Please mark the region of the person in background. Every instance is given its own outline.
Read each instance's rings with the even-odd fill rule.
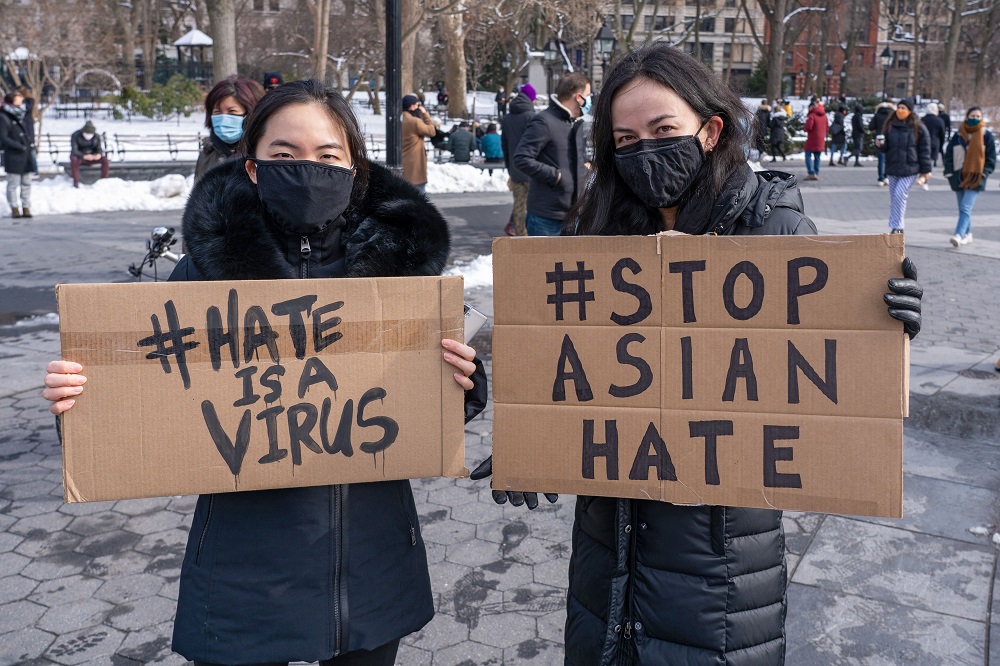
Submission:
[[[438,86],[437,99],[438,106],[447,106],[449,99],[449,94],[447,90],[442,83],[439,82]]]
[[[580,149],[582,123],[577,122],[589,111],[591,104],[591,86],[589,80],[580,72],[572,72],[560,79],[546,109],[536,114],[528,124],[513,157],[514,165],[530,178],[527,206],[526,225],[529,235],[560,236],[563,221],[578,196],[578,190],[586,178],[585,156]]]
[[[217,83],[208,93],[205,100],[206,119],[205,125],[209,132],[209,137],[203,140],[202,147],[195,168],[194,177],[195,181],[200,180],[208,170],[224,161],[237,157],[237,147],[243,133],[244,120],[265,94],[264,88],[254,80],[249,78],[233,75]]]
[[[927,106],[927,112],[921,120],[928,131],[930,137],[932,166],[936,167],[938,159],[947,143],[945,132],[944,123],[938,114],[938,108],[936,103],[929,103]]]
[[[507,111],[507,97],[504,86],[500,86],[495,96],[495,101],[497,105],[498,115],[501,120],[506,115]]]
[[[789,117],[782,105],[776,104],[770,119],[770,136],[769,138],[772,157],[770,161],[775,163],[777,155],[781,155],[783,161],[787,160],[784,150],[784,144],[786,137],[786,130],[785,125]]]
[[[110,163],[104,149],[101,136],[96,133],[96,129],[92,121],[88,120],[83,127],[72,134],[70,139],[71,149],[70,162],[74,188],[78,188],[80,183],[80,166],[95,166],[99,164],[101,168],[101,179],[109,176]]]
[[[268,72],[264,74],[263,82],[263,86],[266,91],[272,90],[284,84],[282,75],[278,72]]]
[[[407,94],[402,99],[402,150],[403,172],[404,179],[414,185],[422,194],[426,192],[427,174],[427,156],[424,138],[433,138],[437,131],[428,112],[420,103],[418,98],[412,94]]]
[[[898,102],[896,110],[888,119],[882,131],[883,139],[876,142],[876,147],[886,155],[886,171],[891,199],[889,221],[890,233],[903,233],[905,226],[905,214],[909,191],[920,176],[924,183],[931,178],[932,173],[929,133],[914,113],[915,102],[913,98],[904,98]]]
[[[463,121],[459,123],[458,127],[453,129],[446,145],[446,149],[453,154],[453,161],[457,163],[469,163],[473,152],[476,148],[476,140],[469,128],[469,122]]]
[[[768,133],[770,125],[771,113],[771,107],[764,98],[761,102],[756,112],[756,128],[753,134],[755,147],[760,154],[761,160],[766,151],[768,143]]]
[[[30,89],[22,85],[15,88],[15,92],[19,93],[23,97],[25,113],[22,123],[24,127],[26,135],[30,144],[33,148],[37,166],[37,145],[35,133],[35,125],[34,112],[36,104],[36,100]]]
[[[172,648],[198,666],[266,664],[287,666],[289,661],[320,662],[321,666],[393,666],[401,637],[425,627],[435,613],[424,543],[409,480],[387,481],[201,495],[197,502],[180,571]],[[212,170],[193,188],[183,214],[183,232],[190,249],[173,270],[169,281],[336,279],[440,275],[449,252],[448,224],[430,202],[387,169],[368,160],[362,129],[340,90],[326,89],[321,81],[295,81],[266,94],[247,120],[240,150],[245,160],[229,160]],[[465,390],[464,411],[466,422],[486,407],[486,373],[473,348],[447,338],[441,342],[444,363],[454,371],[454,381]],[[85,384],[84,367],[67,359],[49,363],[43,394],[56,415],[71,409]]]
[[[37,169],[34,163],[32,145],[29,141],[23,122],[26,112],[22,95],[14,90],[5,94],[0,109],[0,147],[2,151],[3,165],[6,172],[6,194],[12,218],[31,218],[31,193],[32,175]]]
[[[505,228],[505,234],[523,236],[527,235],[525,224],[526,210],[529,182],[529,177],[514,165],[512,157],[529,122],[534,115],[534,102],[536,95],[534,88],[526,83],[510,101],[510,112],[501,121],[502,127],[501,140],[504,159],[508,174],[508,186],[513,196],[513,207],[511,216]]]
[[[946,141],[950,141],[953,131],[951,119],[943,103],[938,103],[939,111],[939,117],[943,122],[945,130],[945,137]]]
[[[834,166],[834,156],[839,151],[839,157],[835,164],[840,165],[846,165],[844,157],[846,150],[847,140],[846,123],[847,107],[840,107],[835,113],[833,122],[829,129],[831,141],[830,150],[830,160],[829,165]]]
[[[869,124],[869,129],[874,135],[876,142],[883,136],[885,126],[889,118],[894,113],[894,106],[889,102],[882,102],[878,106]],[[884,152],[880,150],[876,150],[877,162],[877,171],[878,187],[885,187],[887,184],[885,169],[885,160],[886,156]]]
[[[473,121],[471,130],[475,138],[475,146],[477,151],[482,152],[481,143],[482,139],[485,134],[485,128],[481,118],[477,118]]]
[[[502,146],[502,142],[495,123],[490,123],[482,139],[481,146],[485,160],[492,161],[500,161],[504,159],[504,152]]]
[[[788,118],[790,119],[793,115],[793,110],[789,100],[785,99],[782,102],[782,106],[785,111]]]
[[[860,157],[863,149],[864,133],[864,106],[857,102],[854,106],[854,112],[851,119],[852,127],[851,139],[853,144],[852,149],[852,153],[848,160],[853,156],[855,161],[853,166],[858,167],[862,166],[860,162]]]
[[[983,113],[981,107],[973,106],[967,110],[965,120],[949,141],[943,155],[944,173],[957,197],[959,213],[958,220],[954,235],[949,240],[954,247],[971,243],[973,239],[971,231],[971,212],[980,192],[985,191],[987,178],[995,170],[997,157],[995,136],[983,126]]]
[[[700,505],[689,506],[651,500],[579,496],[575,507],[565,629],[565,665],[577,666],[779,666],[785,662],[787,564],[780,510]],[[792,175],[773,171],[753,172],[744,158],[750,114],[733,90],[701,62],[661,41],[621,55],[608,70],[593,115],[593,179],[567,217],[567,233],[582,236],[647,236],[671,229],[693,235],[748,236],[817,234],[816,225],[804,214],[801,194]],[[919,288],[910,260],[901,266],[904,277],[889,280],[889,294],[877,296],[881,308],[913,290],[906,313],[889,304],[888,314],[904,322],[900,329],[913,337],[920,328]],[[494,493],[495,501],[506,502],[502,493]]]
[[[810,181],[818,181],[822,155],[826,147],[826,138],[828,130],[828,118],[824,107],[819,99],[814,97],[810,105],[809,111],[803,128],[807,135],[807,139],[804,145],[806,159],[807,175],[803,180]]]

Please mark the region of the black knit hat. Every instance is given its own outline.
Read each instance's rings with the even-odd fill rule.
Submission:
[[[402,101],[402,108],[404,111],[409,109],[413,105],[419,103],[419,98],[412,94],[408,94],[403,96]]]
[[[899,100],[896,106],[903,105],[907,107],[911,112],[914,111],[916,102],[915,103],[915,98],[911,97],[907,97]]]

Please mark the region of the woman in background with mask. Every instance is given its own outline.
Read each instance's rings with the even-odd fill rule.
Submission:
[[[565,663],[569,666],[608,666],[677,664],[762,666],[783,664],[785,651],[786,573],[781,511],[715,506],[683,506],[657,501],[580,496],[577,500],[570,571]],[[794,176],[772,171],[753,172],[744,159],[749,114],[738,96],[702,63],[665,44],[653,44],[627,54],[609,70],[594,110],[594,181],[570,213],[569,222],[577,235],[648,235],[671,229],[689,234],[750,235],[817,234],[815,225],[805,214]],[[920,329],[920,289],[908,259],[902,270],[906,278],[889,281],[889,314],[901,320],[911,337]]]
[[[885,155],[885,171],[890,191],[890,208],[889,223],[890,233],[904,233],[906,207],[910,190],[915,183],[923,184],[931,178],[932,165],[930,135],[926,127],[913,112],[915,104],[914,98],[904,98],[898,102],[895,112],[888,117],[881,131],[883,139],[876,138],[875,147]]]
[[[944,151],[944,174],[948,179],[952,190],[956,192],[958,202],[959,216],[955,232],[950,241],[954,247],[971,243],[973,239],[971,231],[971,213],[979,193],[985,190],[987,177],[996,169],[996,144],[994,135],[983,126],[983,113],[981,107],[973,106],[968,109],[964,122],[953,136]]]
[[[172,649],[199,665],[286,664],[290,661],[318,661],[325,666],[392,666],[400,638],[425,626],[435,612],[426,558],[409,481],[382,482],[203,495],[198,499],[181,575]],[[169,280],[239,280],[439,275],[449,252],[449,232],[443,217],[414,187],[367,159],[363,135],[347,101],[317,80],[285,84],[267,94],[248,117],[238,159],[229,160],[209,172],[195,185],[184,213],[183,229],[190,251],[177,265]],[[466,390],[466,421],[486,407],[486,374],[473,349],[454,340],[444,340],[444,359],[455,367],[455,381]],[[49,365],[43,397],[55,401],[50,410],[58,414],[71,407],[84,382],[80,365],[58,360]]]
[[[261,84],[249,78],[233,75],[217,83],[208,93],[205,100],[206,120],[205,125],[209,132],[209,137],[203,140],[202,148],[195,167],[195,181],[200,180],[209,169],[226,160],[237,156],[236,149],[243,133],[244,118],[251,113],[265,93]]]

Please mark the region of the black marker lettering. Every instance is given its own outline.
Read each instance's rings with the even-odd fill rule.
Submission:
[[[276,341],[277,333],[272,330],[264,310],[260,306],[254,305],[249,308],[244,317],[244,362],[250,362],[254,355],[257,348],[261,346],[267,347],[272,363],[280,363],[280,357]],[[260,333],[255,332],[259,327]]]
[[[301,373],[298,385],[298,395],[299,399],[303,399],[310,386],[321,382],[326,383],[329,389],[335,393],[338,389],[338,384],[336,379],[332,372],[328,369],[319,357],[310,357],[306,362]]]
[[[165,304],[165,309],[168,329],[166,333],[162,332],[159,320],[156,314],[151,315],[152,335],[138,341],[137,346],[142,347],[155,347],[154,351],[147,353],[146,358],[152,360],[159,360],[165,374],[171,374],[170,356],[175,357],[185,390],[190,388],[190,377],[186,364],[186,352],[199,346],[201,342],[193,341],[184,342],[184,338],[194,334],[194,327],[180,327],[176,309],[172,300],[168,300]]]
[[[688,400],[693,398],[693,382],[692,367],[693,363],[692,354],[692,340],[691,336],[685,336],[680,339],[681,345],[682,392],[682,399]]]
[[[753,366],[753,361],[746,338],[735,338],[722,401],[734,402],[737,378],[743,378],[746,383],[747,400],[758,401],[757,382]]]
[[[273,304],[270,311],[277,316],[289,316],[289,323],[290,335],[295,351],[296,358],[301,360],[305,357],[307,345],[307,332],[303,315],[308,316],[314,303],[318,300],[316,295],[305,295],[297,298]]]
[[[706,260],[697,260],[695,261],[688,261],[672,262],[668,264],[668,269],[670,273],[681,273],[682,277],[682,288],[683,320],[686,323],[696,322],[696,316],[694,304],[693,283],[693,273],[706,270]]]
[[[552,396],[553,402],[566,401],[566,395],[565,381],[569,380],[573,381],[578,402],[585,402],[593,399],[593,394],[581,362],[570,337],[567,333],[564,337],[559,358],[557,362],[556,375],[553,387]],[[565,369],[568,362],[570,369]]]
[[[596,443],[594,439],[595,421],[588,419],[583,421],[582,464],[582,477],[588,479],[595,479],[595,457],[604,457],[606,461],[606,479],[611,480],[617,480],[619,475],[618,468],[618,437],[617,424],[615,420],[605,420],[605,443]]]
[[[611,320],[622,326],[632,325],[644,321],[652,312],[652,302],[649,292],[642,286],[625,280],[622,273],[625,268],[629,269],[633,275],[639,274],[642,270],[641,266],[634,260],[630,258],[621,258],[612,269],[612,284],[615,290],[630,294],[636,298],[638,302],[635,312],[630,315],[620,315],[616,313],[611,313]]]
[[[798,297],[820,291],[827,283],[829,272],[828,265],[820,259],[809,257],[801,257],[788,261],[787,269],[787,324],[796,325],[800,323],[798,303]],[[809,266],[816,270],[816,276],[812,282],[804,285],[800,283],[800,269],[805,266]]]
[[[712,420],[708,421],[689,421],[690,438],[703,437],[705,441],[705,481],[707,485],[720,485],[720,477],[718,467],[717,449],[718,437],[723,436],[732,436],[734,432],[733,421],[729,420]]]
[[[620,338],[616,346],[617,359],[620,364],[633,366],[638,370],[640,375],[636,382],[629,386],[622,387],[612,384],[609,389],[609,394],[618,398],[632,397],[641,394],[650,387],[653,381],[653,373],[651,368],[645,360],[631,355],[628,351],[628,345],[633,342],[641,343],[645,341],[645,337],[638,333],[628,333]]]
[[[347,457],[351,457],[353,453],[351,438],[354,415],[352,399],[347,400],[343,408],[336,434],[331,445],[329,439],[328,424],[331,408],[331,398],[325,398],[322,405],[321,414],[320,431],[323,448],[330,454],[342,453]]]
[[[338,331],[328,335],[323,335],[329,330],[338,326],[341,322],[341,317],[331,317],[328,321],[323,321],[322,317],[326,314],[337,310],[345,304],[342,300],[314,309],[312,316],[313,320],[313,329],[314,351],[318,353],[327,347],[343,337],[343,333]]]
[[[233,407],[248,406],[257,402],[261,397],[254,392],[253,376],[257,371],[257,366],[249,366],[235,373],[236,377],[242,379],[242,385],[243,393],[242,397],[233,403]]]
[[[201,408],[206,425],[218,451],[234,476],[239,475],[243,460],[249,447],[251,428],[251,413],[249,409],[244,411],[237,429],[235,444],[220,423],[213,404],[206,400],[201,403]]]
[[[585,268],[585,262],[577,261],[577,271],[564,271],[562,262],[555,263],[553,272],[546,272],[546,284],[555,284],[555,292],[547,296],[547,304],[555,304],[555,318],[558,322],[563,320],[564,304],[575,302],[579,304],[579,321],[586,321],[586,302],[595,300],[595,293],[586,289],[586,281],[594,279],[594,271]],[[564,292],[564,282],[577,282],[577,292],[569,293]]]
[[[789,447],[774,447],[775,440],[799,440],[799,426],[786,426],[764,425],[763,430],[763,482],[765,487],[776,488],[802,488],[800,474],[778,473],[776,467],[776,461],[793,461],[793,449]]]
[[[269,447],[268,453],[261,457],[257,462],[261,464],[266,464],[279,461],[287,457],[288,453],[286,449],[279,448],[278,443],[278,436],[277,417],[286,410],[283,406],[277,405],[264,410],[257,415],[257,420],[265,420]]]
[[[210,357],[213,370],[219,370],[221,366],[221,350],[222,346],[228,346],[230,355],[234,368],[238,368],[240,363],[239,354],[239,322],[238,297],[236,289],[230,289],[228,297],[227,315],[228,333],[223,328],[221,314],[218,307],[212,305],[207,312],[207,334]]]
[[[312,451],[316,453],[323,453],[322,449],[312,436],[312,430],[317,425],[318,413],[316,406],[310,403],[300,403],[288,408],[287,414],[291,453],[293,465],[302,465],[301,444],[303,444]],[[303,420],[298,419],[300,414],[304,416]]]
[[[677,481],[676,472],[669,453],[663,440],[656,429],[655,424],[651,422],[648,427],[636,454],[629,476],[630,480],[648,480],[649,467],[655,466],[658,480]],[[653,452],[649,453],[652,447]]]
[[[723,286],[723,300],[727,311],[732,318],[741,321],[748,320],[757,314],[763,305],[764,293],[764,279],[756,265],[749,261],[742,261],[733,266],[728,274]],[[734,299],[734,292],[736,281],[740,275],[744,275],[750,280],[753,292],[750,301],[746,307],[741,308],[736,305]]]
[[[789,339],[788,344],[788,404],[798,404],[800,400],[799,395],[798,370],[802,370],[803,374],[833,403],[837,405],[837,363],[836,359],[837,343],[836,339],[825,339],[825,379],[821,379],[818,374]]]
[[[260,384],[271,391],[263,397],[266,404],[272,403],[278,400],[282,394],[282,386],[280,380],[271,378],[275,376],[279,378],[285,374],[285,367],[280,365],[269,366],[260,377]]]
[[[384,450],[394,443],[398,435],[399,429],[398,422],[387,416],[378,416],[368,419],[364,418],[364,409],[370,403],[376,400],[383,401],[387,394],[384,388],[378,387],[367,390],[358,402],[357,421],[358,426],[363,428],[370,427],[381,427],[384,432],[383,436],[378,440],[370,442],[362,442],[358,447],[365,453],[374,454]]]

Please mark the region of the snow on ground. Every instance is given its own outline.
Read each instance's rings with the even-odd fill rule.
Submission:
[[[100,179],[92,185],[81,185],[79,189],[72,188],[72,179],[66,176],[33,181],[31,194],[31,210],[33,215],[42,215],[115,211],[154,211],[182,209],[186,203],[193,179],[174,173],[153,181],[128,181],[116,178]],[[5,199],[0,199],[0,217],[9,217],[11,210]]]
[[[438,163],[429,162],[427,166],[428,177],[427,192],[431,194],[470,192],[508,192],[507,182],[508,178],[506,170],[501,169],[495,170],[491,177],[487,172],[467,164],[453,163]]]
[[[492,255],[481,255],[470,261],[459,263],[446,271],[444,275],[460,275],[464,277],[464,287],[468,289],[477,287],[492,286],[493,280]]]

